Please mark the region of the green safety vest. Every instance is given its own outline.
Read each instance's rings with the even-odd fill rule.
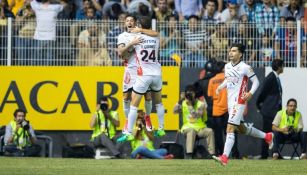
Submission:
[[[153,144],[153,142],[149,139],[144,130],[142,130],[142,133],[141,133],[143,137],[143,140],[138,140],[136,137],[135,139],[131,141],[132,152],[136,150],[137,148],[141,146],[145,146],[147,148],[152,151],[155,150]]]
[[[107,130],[105,127],[105,118],[103,113],[102,110],[99,110],[99,111],[95,113],[98,117],[96,117],[96,123],[91,138],[92,142],[95,138],[103,133],[105,133],[107,136],[107,133],[109,133],[109,138],[112,139],[116,134],[116,128],[114,124],[112,123],[110,119],[107,120],[107,124],[108,132]],[[109,112],[111,116],[111,117],[117,120],[119,119],[114,118],[117,116],[117,112],[115,111],[111,111]],[[100,119],[101,124],[100,126],[98,120],[99,120]]]
[[[182,103],[182,109],[183,125],[181,129],[181,131],[182,131],[189,128],[193,128],[197,131],[199,131],[201,129],[206,127],[205,121],[206,122],[207,120],[207,116],[205,112],[203,117],[195,118],[197,119],[191,118],[190,119],[191,114],[189,110],[189,108],[185,99]],[[204,104],[204,103],[198,100],[197,101],[193,108],[196,112],[198,108]]]
[[[286,112],[286,109],[283,109],[279,111],[278,114],[279,115],[281,116],[281,120],[279,124],[279,128],[284,128],[289,126],[293,126],[294,129],[297,129],[298,128],[298,124],[301,117],[301,113],[298,111],[295,112],[294,116],[288,116]]]
[[[22,148],[26,146],[30,146],[31,145],[31,141],[30,143],[29,138],[30,138],[28,132],[26,131],[21,127],[20,127],[17,132],[18,133],[13,136],[13,143],[15,146],[16,144],[18,148]],[[11,121],[10,124],[13,130],[13,133],[16,133],[17,124],[16,121]]]

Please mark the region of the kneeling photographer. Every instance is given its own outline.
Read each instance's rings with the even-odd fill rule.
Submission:
[[[14,120],[11,121],[6,127],[4,140],[5,144],[4,149],[5,155],[10,156],[19,156],[30,157],[39,156],[40,150],[41,152],[41,148],[39,145],[35,144],[37,139],[33,129],[30,123],[25,117],[26,117],[26,113],[25,111],[21,109],[17,109],[14,113]]]
[[[287,101],[287,105],[286,109],[281,109],[283,110],[278,111],[273,121],[272,129],[274,133],[274,140],[273,153],[273,159],[278,159],[280,155],[279,154],[279,144],[289,141],[300,143],[301,149],[301,154],[300,159],[305,159],[307,158],[306,153],[306,146],[305,135],[303,131],[303,121],[302,116],[300,112],[296,110],[297,108],[297,101],[292,98]]]
[[[95,147],[103,146],[109,149],[115,157],[119,158],[120,157],[120,153],[117,148],[115,144],[115,140],[114,136],[116,135],[116,128],[120,125],[118,113],[109,109],[109,105],[107,97],[101,97],[97,105],[95,114],[93,116],[90,122],[90,127],[94,129],[91,137],[91,141],[92,141]]]

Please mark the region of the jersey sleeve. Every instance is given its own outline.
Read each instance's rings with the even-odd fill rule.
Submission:
[[[119,46],[121,44],[126,44],[126,41],[123,35],[119,35],[118,38],[117,46]]]
[[[251,78],[256,75],[254,72],[252,67],[248,65],[246,65],[246,69],[245,72],[246,70],[246,75],[250,78]]]

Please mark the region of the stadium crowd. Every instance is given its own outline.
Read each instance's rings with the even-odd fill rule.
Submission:
[[[297,67],[297,51],[299,42],[301,50],[300,57],[302,66],[306,67],[306,41],[306,12],[306,2],[302,0],[228,0],[221,1],[211,0],[116,0],[75,0],[71,1],[63,0],[1,0],[0,17],[0,31],[1,35],[0,42],[0,65],[6,65],[8,43],[7,18],[13,18],[12,45],[12,65],[90,65],[114,66],[123,65],[116,52],[117,36],[124,31],[123,22],[127,13],[132,14],[139,18],[146,16],[156,20],[156,29],[160,34],[160,59],[162,65],[179,65],[183,67],[203,67],[206,61],[213,59],[220,61],[227,61],[227,51],[232,43],[241,42],[247,46],[247,54],[243,60],[256,67],[270,66],[270,62],[274,59],[284,59],[286,67]],[[57,17],[57,21],[43,23],[48,20],[44,14],[44,9],[38,5],[42,3],[55,12],[53,19]],[[297,20],[303,21],[301,30],[297,30]],[[301,36],[301,41],[297,41],[297,35]],[[55,37],[46,38],[50,34]]]

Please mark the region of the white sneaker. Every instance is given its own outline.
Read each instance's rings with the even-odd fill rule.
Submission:
[[[302,153],[299,159],[302,160],[303,159],[307,159],[307,157],[306,153]]]

